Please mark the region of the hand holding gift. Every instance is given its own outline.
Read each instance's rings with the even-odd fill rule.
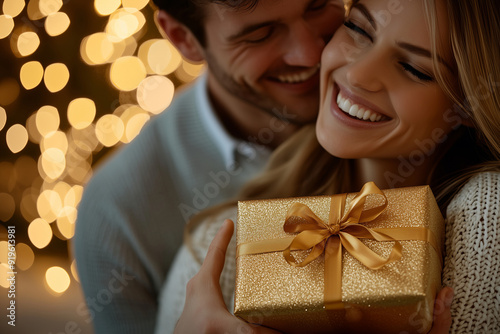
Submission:
[[[175,333],[241,333],[268,334],[279,333],[273,330],[258,326],[249,324],[231,315],[225,306],[220,287],[219,280],[223,267],[226,250],[233,233],[234,226],[232,221],[226,220],[212,242],[202,266],[199,272],[189,281],[186,296],[186,303],[182,314],[175,329]]]

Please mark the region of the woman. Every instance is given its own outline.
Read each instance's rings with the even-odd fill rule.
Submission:
[[[467,332],[500,333],[499,290],[500,221],[499,202],[500,170],[499,31],[500,5],[494,0],[411,0],[398,2],[381,0],[359,0],[349,4],[345,22],[324,50],[321,73],[321,105],[315,135],[312,128],[305,128],[275,153],[267,171],[243,191],[242,199],[328,194],[358,191],[365,182],[374,181],[381,188],[388,188],[430,184],[446,219],[446,255],[443,276],[443,284],[453,288],[455,298],[450,288],[444,288],[437,297],[437,310],[446,310],[436,315],[432,333]],[[232,288],[234,245],[230,245],[226,259],[224,255],[233,228],[226,222],[214,241],[200,272],[188,283],[187,302],[177,327],[178,331],[201,327],[216,332],[230,329],[268,331],[264,328],[253,328],[230,315],[224,304],[230,303]],[[185,247],[180,253],[165,287],[164,295],[169,295],[199,269]],[[218,225],[205,222],[192,235],[196,241],[195,254],[203,256]],[[222,217],[235,217],[234,208],[213,210],[202,217],[218,212],[210,221],[222,222]],[[222,291],[218,284],[225,258],[226,263],[221,279]],[[170,301],[161,306],[168,310],[172,305]]]

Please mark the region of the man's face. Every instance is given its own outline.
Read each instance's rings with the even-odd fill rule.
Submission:
[[[209,79],[210,90],[217,103],[227,110],[239,109],[243,112],[252,106],[275,115],[287,115],[290,122],[300,124],[314,121],[317,115],[319,103],[319,67],[322,50],[333,34],[343,21],[344,11],[342,0],[260,0],[255,8],[234,10],[219,4],[211,4],[206,8],[207,14],[205,25],[207,41],[204,55],[210,70]]]

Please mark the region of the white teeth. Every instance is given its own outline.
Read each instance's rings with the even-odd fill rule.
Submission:
[[[373,122],[377,122],[386,117],[371,110],[365,109],[354,103],[348,99],[341,96],[340,91],[337,97],[337,103],[340,109],[346,113],[350,115],[359,119]]]
[[[285,83],[296,83],[305,81],[313,76],[318,70],[320,66],[319,64],[301,73],[297,73],[288,75],[282,75],[278,76],[278,80]]]

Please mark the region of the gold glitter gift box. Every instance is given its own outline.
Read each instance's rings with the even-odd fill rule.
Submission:
[[[441,285],[441,249],[444,238],[444,221],[430,188],[426,186],[393,189],[381,191],[372,183],[367,183],[359,193],[325,196],[246,201],[238,202],[236,281],[234,314],[251,323],[256,323],[288,333],[318,333],[327,332],[356,333],[427,333],[431,327],[435,296]]]

